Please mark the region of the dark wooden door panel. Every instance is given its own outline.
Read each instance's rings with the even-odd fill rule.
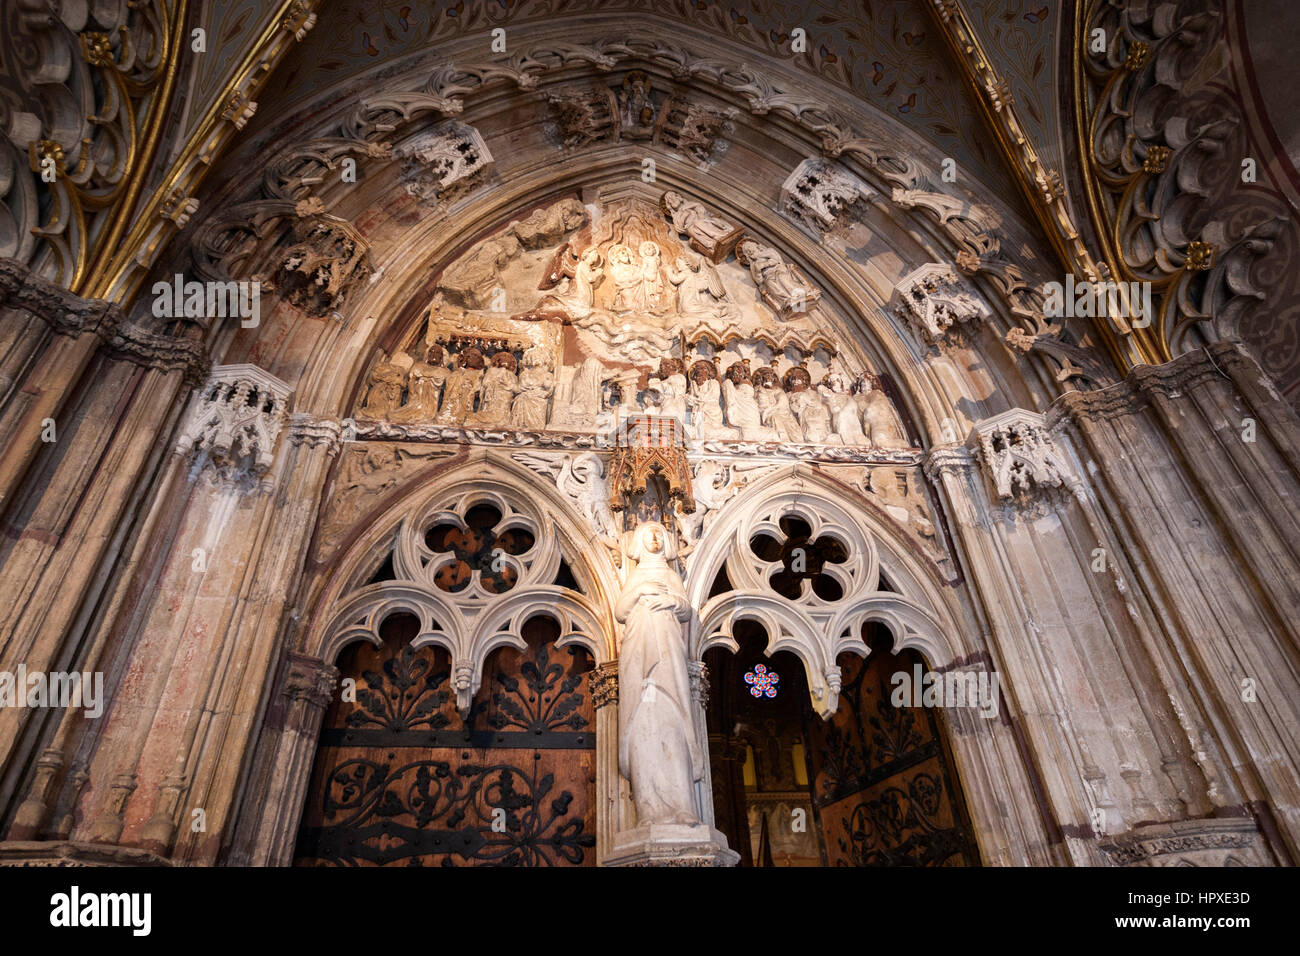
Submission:
[[[337,700],[326,715],[296,853],[298,865],[419,865],[578,866],[595,864],[595,719],[588,685],[591,663],[585,652],[554,648],[555,624],[536,618],[523,628],[528,651],[501,650],[493,654],[467,720],[462,721],[454,706],[446,652],[435,648],[412,649],[413,623],[399,616],[384,625],[385,646],[354,645],[340,659],[341,678],[356,679],[356,701]]]

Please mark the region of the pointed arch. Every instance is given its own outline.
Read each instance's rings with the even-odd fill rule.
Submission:
[[[886,625],[894,638],[894,651],[914,647],[935,666],[944,666],[961,654],[952,612],[931,572],[899,546],[892,531],[870,517],[867,509],[819,472],[801,463],[759,479],[729,501],[720,511],[707,541],[693,557],[686,583],[687,593],[698,612],[693,616],[689,644],[692,658],[699,661],[708,649],[718,646],[739,649],[731,630],[736,622],[747,620],[760,624],[768,634],[768,654],[788,649],[803,662],[814,709],[825,719],[836,710],[840,685],[839,655],[847,651],[865,657],[871,652],[861,637],[863,625],[874,620]],[[805,580],[796,599],[779,594],[768,584],[781,562],[763,559],[751,545],[756,537],[779,529],[782,517],[796,516],[808,524],[810,541],[824,535],[837,539],[848,553],[832,574],[841,586],[840,598],[824,599]],[[734,589],[709,598],[711,585],[723,568]],[[896,590],[880,590],[882,569]]]

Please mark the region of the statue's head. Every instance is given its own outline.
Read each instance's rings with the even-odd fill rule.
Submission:
[[[589,266],[594,268],[600,266],[602,262],[602,258],[598,249],[593,246],[582,253],[581,260]]]
[[[663,357],[660,361],[658,369],[658,378],[665,379],[673,375],[684,374],[684,368],[682,360],[674,357]]]
[[[617,244],[610,248],[609,253],[610,261],[622,264],[632,264],[634,260],[632,252],[630,248],[623,244]]]
[[[743,359],[733,363],[726,369],[726,377],[734,384],[738,386],[744,384],[751,383],[751,378],[749,368],[749,363],[747,359]]]
[[[822,379],[821,386],[832,392],[841,392],[846,391],[847,384],[843,375],[837,371],[831,371]]]
[[[517,371],[517,362],[514,355],[508,351],[499,351],[491,358],[491,366],[505,368],[512,372]]]
[[[684,201],[682,197],[677,191],[669,190],[662,195],[660,203],[662,208],[669,211],[674,210]]]
[[[753,383],[757,388],[774,389],[781,389],[781,383],[780,378],[775,368],[771,366],[763,366],[754,371],[752,378]]]
[[[429,346],[426,352],[426,363],[432,365],[442,367],[445,360],[445,351],[440,344],[434,344]]]
[[[715,365],[711,360],[705,359],[700,359],[693,363],[690,370],[690,378],[692,382],[698,385],[708,380],[717,378],[717,369]]]
[[[483,354],[478,348],[472,346],[462,350],[459,354],[457,360],[457,364],[458,368],[468,368],[480,370],[484,368],[486,363]]]
[[[639,250],[642,257],[658,257],[660,253],[659,247],[655,242],[647,240],[640,244]]]
[[[857,378],[852,387],[853,394],[865,394],[874,391],[881,390],[881,386],[879,378],[871,372],[865,372]]]
[[[786,372],[783,378],[783,383],[787,392],[794,393],[808,389],[811,385],[811,376],[805,365],[802,362],[799,366],[794,366]]]
[[[656,521],[649,521],[638,525],[629,535],[628,555],[634,560],[641,562],[661,563],[676,558],[676,550],[664,525]]]

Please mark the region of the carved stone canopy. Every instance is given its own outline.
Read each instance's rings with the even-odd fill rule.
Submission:
[[[1078,480],[1073,474],[1044,423],[1043,415],[1023,409],[1013,409],[977,423],[972,431],[968,442],[981,461],[999,499],[1024,498],[1042,490],[1075,485]]]
[[[950,266],[939,263],[930,263],[915,269],[897,283],[896,292],[899,304],[897,310],[919,333],[925,341],[933,344],[944,340],[964,323],[982,320],[988,317],[990,311],[975,295],[966,290],[955,272]]]
[[[208,380],[196,396],[193,408],[182,429],[175,448],[177,454],[187,456],[196,451],[207,451],[210,461],[220,467],[243,468],[255,475],[266,474],[272,463],[275,443],[285,417],[292,391],[286,383],[254,365],[238,364],[213,368]]]

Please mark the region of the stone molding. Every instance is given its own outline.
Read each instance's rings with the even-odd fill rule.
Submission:
[[[122,309],[116,304],[100,299],[90,299],[79,296],[55,282],[34,273],[16,259],[0,259],[0,309],[22,310],[45,322],[55,334],[74,337],[91,331],[103,340],[105,351],[113,357],[144,367],[163,371],[184,370],[186,383],[192,387],[204,380],[211,366],[204,345],[198,341],[173,338],[147,330],[125,319]]]
[[[1240,373],[1263,375],[1255,363],[1244,354],[1236,342],[1220,342],[1186,353],[1161,366],[1139,366],[1130,371],[1123,382],[1099,390],[1067,392],[1055,401],[1044,415],[1046,427],[1054,431],[1068,421],[1078,424],[1084,421],[1102,422],[1138,413],[1149,405],[1152,395],[1176,398],[1208,381],[1223,378],[1235,384],[1234,378],[1224,369],[1232,369]]]
[[[1270,861],[1255,823],[1247,818],[1210,818],[1197,820],[1184,820],[1139,827],[1125,834],[1109,838],[1099,845],[1113,865],[1154,867],[1177,866],[1223,866],[1267,865]]]

